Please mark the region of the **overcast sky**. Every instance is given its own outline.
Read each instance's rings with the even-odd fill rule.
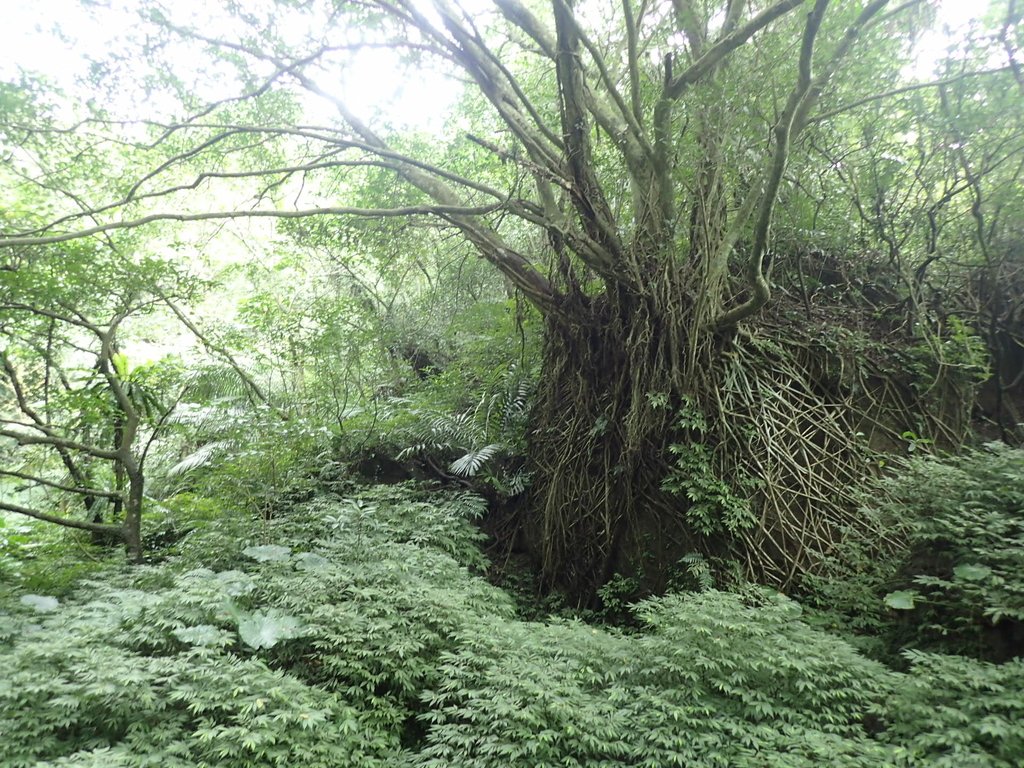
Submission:
[[[38,0],[34,2],[0,0],[4,21],[0,54],[0,79],[16,77],[18,67],[41,73],[66,88],[71,88],[75,77],[86,70],[82,54],[102,55],[119,35],[136,22],[132,14],[103,14],[103,22],[97,21],[80,0]],[[346,102],[361,115],[368,117],[370,112],[383,103],[392,102],[389,117],[396,124],[430,130],[439,130],[457,95],[457,89],[452,83],[428,76],[417,77],[411,83],[405,82],[394,66],[389,64],[387,52],[377,51],[362,56],[357,66],[349,68],[344,95]],[[917,64],[911,72],[925,78],[949,41],[940,29],[945,26],[956,29],[983,12],[987,4],[984,0],[942,0],[939,28],[922,41]],[[188,11],[188,5],[205,6],[210,0],[177,0],[174,4],[175,14]],[[111,0],[107,4],[132,6],[131,0]],[[68,40],[63,40],[53,32],[56,22]]]

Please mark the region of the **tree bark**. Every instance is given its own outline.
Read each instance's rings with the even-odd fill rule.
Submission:
[[[141,467],[133,467],[128,470],[128,491],[125,506],[125,512],[122,524],[123,535],[129,559],[135,563],[141,563],[143,559],[143,549],[141,529],[141,524],[144,500],[144,477]]]

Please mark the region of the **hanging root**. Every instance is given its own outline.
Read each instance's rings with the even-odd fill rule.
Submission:
[[[857,493],[872,472],[866,445],[856,435],[854,415],[845,404],[823,396],[806,371],[780,347],[771,349],[752,344],[737,344],[722,370],[722,386],[716,390],[716,419],[719,430],[719,470],[725,476],[740,474],[753,478],[757,486],[753,496],[756,524],[739,533],[731,548],[742,558],[746,577],[785,589],[836,549],[845,534],[860,525]]]
[[[883,530],[869,530],[871,517],[859,514],[860,494],[880,469],[869,441],[872,432],[898,442],[904,425],[922,423],[922,407],[903,384],[855,358],[844,372],[841,356],[775,326],[762,336],[747,331],[728,341],[709,338],[704,346],[691,345],[689,357],[677,353],[687,345],[687,323],[661,321],[666,315],[639,304],[619,313],[606,311],[595,313],[588,324],[551,327],[530,436],[534,481],[527,529],[548,587],[560,587],[584,603],[616,571],[644,571],[650,584],[665,584],[664,575],[682,556],[695,551],[739,564],[741,577],[789,590],[806,574],[820,570],[851,533],[888,546]],[[675,464],[670,446],[700,446],[700,456],[709,456],[709,472],[729,490],[730,498],[750,500],[750,516],[701,530],[689,515],[694,500],[683,476],[684,493],[668,493],[662,486],[669,473],[689,471]],[[928,415],[934,433],[962,439],[961,416]],[[685,404],[697,404],[703,425],[696,430],[678,418]]]

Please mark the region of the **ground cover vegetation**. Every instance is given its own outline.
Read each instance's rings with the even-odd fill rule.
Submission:
[[[13,766],[273,765],[350,766],[649,765],[755,766],[1016,765],[1024,747],[1018,727],[1024,669],[1019,658],[999,665],[947,652],[908,649],[900,672],[868,658],[847,641],[808,622],[798,603],[758,586],[730,593],[711,588],[647,599],[631,607],[636,624],[628,630],[563,616],[531,621],[519,618],[513,598],[487,581],[476,520],[487,508],[481,497],[467,493],[428,493],[409,485],[364,487],[355,495],[326,495],[294,506],[256,531],[250,515],[223,513],[175,543],[165,563],[131,567],[101,563],[62,597],[16,591],[5,596],[0,654],[6,672],[0,688],[0,730],[5,764]],[[946,609],[944,619],[952,630],[963,631],[958,612]]]
[[[1024,62],[1024,6],[997,0],[937,50],[929,35],[942,3],[820,0],[636,1],[268,0],[174,9],[148,1],[81,5],[108,29],[109,44],[84,56],[77,81],[24,70],[0,82],[0,729],[2,766],[819,766],[1018,766],[1024,763],[1024,452]],[[407,111],[420,88],[448,100],[445,124],[417,122]]]

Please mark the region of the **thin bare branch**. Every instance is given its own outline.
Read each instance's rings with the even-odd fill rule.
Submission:
[[[59,525],[65,527],[103,534],[108,534],[123,537],[124,533],[123,528],[117,525],[97,523],[61,517],[8,502],[0,501],[0,510],[11,512],[42,521]]]
[[[42,307],[33,306],[19,302],[5,302],[0,305],[0,309],[11,311],[21,311],[77,326],[88,330],[94,334],[99,335],[102,331],[98,326],[74,313],[64,314]],[[11,243],[12,247],[19,245],[31,245],[35,243]]]
[[[989,76],[1011,71],[1010,65],[998,68],[965,72],[949,77],[921,83],[916,83],[867,96],[863,98],[817,114],[807,122],[811,124],[815,124],[874,102],[880,101],[907,93],[933,88],[937,88],[950,85],[968,78]]]
[[[479,35],[464,25],[459,11],[446,0],[433,0],[433,4],[450,38],[437,28],[409,0],[403,0],[403,5],[420,31],[433,37],[438,43],[447,47],[452,56],[473,80],[507,126],[521,143],[534,161],[556,173],[560,173],[562,166],[560,157],[561,141],[540,118],[511,74],[485,44]]]
[[[0,428],[0,436],[15,440],[19,445],[35,445],[57,447],[91,456],[100,459],[111,461],[120,461],[122,457],[119,452],[101,449],[56,435],[44,434],[30,434],[6,428]]]
[[[115,230],[131,229],[159,221],[188,222],[256,218],[295,219],[329,215],[347,215],[373,218],[406,217],[420,215],[432,215],[445,217],[458,216],[479,216],[494,212],[502,208],[501,203],[482,206],[469,206],[421,205],[382,209],[347,207],[328,207],[298,210],[266,210],[218,211],[186,214],[182,213],[155,213],[135,219],[115,222],[57,235],[19,237],[0,237],[0,247],[11,247],[33,245],[46,245],[65,242]]]
[[[13,470],[0,469],[0,476],[12,477],[22,479],[31,483],[78,495],[116,499],[124,498],[122,493],[92,488],[67,485],[44,479],[39,476]]]
[[[0,358],[6,375],[15,395],[19,410],[35,424],[42,431],[51,429],[45,419],[30,405],[24,392],[24,388],[17,370],[5,352],[0,354]],[[58,444],[54,448],[62,463],[74,482],[81,486],[86,486],[86,477],[75,461],[70,451]],[[54,367],[49,355],[44,352],[42,356],[47,366],[47,370]],[[63,372],[58,369],[58,373],[62,382],[66,389],[70,389],[70,384],[64,376]],[[91,506],[91,499],[87,496],[85,502],[87,507]]]

